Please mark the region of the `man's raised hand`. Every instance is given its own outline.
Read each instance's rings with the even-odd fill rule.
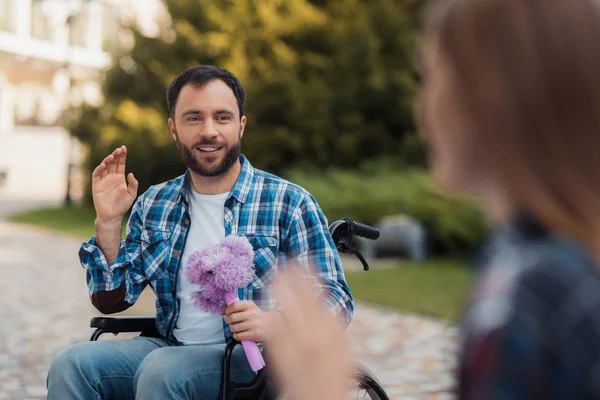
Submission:
[[[127,185],[125,177],[125,172],[127,149],[125,146],[121,146],[105,158],[99,166],[93,171],[92,178],[92,188],[93,200],[97,215],[97,222],[121,221],[137,197],[138,182],[131,172],[127,177]]]

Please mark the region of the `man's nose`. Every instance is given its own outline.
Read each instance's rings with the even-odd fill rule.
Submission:
[[[205,128],[203,134],[204,136],[212,138],[218,136],[218,133],[217,126],[216,122],[211,119],[208,119],[205,123]]]

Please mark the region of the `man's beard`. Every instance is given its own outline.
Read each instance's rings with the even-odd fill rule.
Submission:
[[[235,163],[239,158],[241,150],[241,136],[233,146],[229,147],[225,144],[221,145],[214,141],[199,141],[189,148],[181,143],[177,134],[176,135],[176,145],[180,156],[185,165],[191,170],[200,176],[209,177],[213,177],[218,176],[228,171]],[[226,150],[225,154],[218,164],[209,166],[203,164],[194,156],[195,149],[201,146],[212,146],[210,145],[222,147]]]

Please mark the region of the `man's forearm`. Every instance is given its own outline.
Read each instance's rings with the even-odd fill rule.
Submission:
[[[117,258],[120,246],[122,234],[122,219],[118,219],[107,221],[101,221],[97,219],[95,222],[96,234],[96,239],[97,245],[101,250],[109,266],[112,265]]]

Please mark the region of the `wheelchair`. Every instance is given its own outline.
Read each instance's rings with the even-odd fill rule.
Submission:
[[[242,343],[232,339],[225,347],[222,364],[222,376],[220,394],[220,400],[280,400],[285,399],[285,395],[270,377],[268,366],[260,370],[251,382],[242,384],[231,381],[230,371],[232,354],[235,347]],[[93,317],[89,326],[96,329],[89,340],[97,341],[102,334],[109,333],[116,335],[120,333],[135,333],[139,332],[141,336],[159,337],[156,327],[154,317]],[[379,237],[379,232],[376,228],[356,222],[349,218],[344,218],[331,224],[329,229],[339,253],[354,254],[361,262],[365,271],[369,271],[369,265],[360,252],[353,247],[353,238],[358,237],[375,240]],[[358,363],[351,377],[354,386],[356,387],[356,399],[390,400],[380,383],[366,367]],[[269,352],[265,347],[264,352]]]

